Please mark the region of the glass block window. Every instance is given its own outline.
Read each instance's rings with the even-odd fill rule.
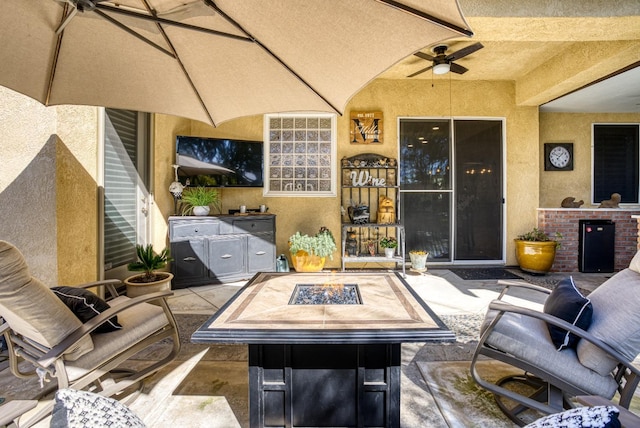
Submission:
[[[336,178],[335,167],[336,145],[335,114],[271,114],[265,116],[265,145],[266,149],[265,166],[265,177],[264,196],[336,196]]]

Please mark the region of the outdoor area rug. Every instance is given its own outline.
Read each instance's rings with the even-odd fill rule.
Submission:
[[[503,268],[450,268],[449,270],[464,280],[488,280],[511,279],[523,279],[523,278]]]
[[[477,385],[470,375],[470,361],[458,361],[424,362],[418,361],[417,365],[449,427],[477,427],[510,428],[518,426],[508,419],[497,406],[492,394]],[[513,369],[502,363],[494,361],[480,361],[477,366],[485,378],[494,381],[508,374],[513,373]]]

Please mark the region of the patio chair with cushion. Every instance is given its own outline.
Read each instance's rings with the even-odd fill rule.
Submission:
[[[176,322],[165,298],[171,295],[171,291],[154,293],[134,298],[119,296],[116,291],[117,280],[100,281],[76,287],[57,287],[49,288],[30,274],[22,254],[10,243],[0,240],[0,329],[8,344],[11,372],[18,377],[40,376],[41,381],[56,379],[55,389],[67,388],[92,391],[107,397],[141,386],[141,381],[172,361],[179,351],[180,344]],[[147,363],[125,364],[131,357],[162,341],[167,341],[157,349],[161,354],[159,358],[154,355]],[[20,426],[27,426],[49,413],[53,406],[52,402],[28,417],[31,421],[21,421]],[[111,299],[104,301],[87,289],[104,288]]]
[[[586,297],[581,294],[570,277],[562,281],[552,290],[529,284],[509,284],[490,305],[481,331],[481,335],[471,363],[471,374],[479,385],[493,393],[500,408],[517,424],[524,425],[522,417],[529,408],[545,414],[556,413],[573,406],[570,398],[577,396],[599,396],[611,400],[616,394],[617,405],[627,409],[638,384],[640,372],[632,363],[640,351],[640,251],[632,260],[629,267],[613,276]],[[542,311],[503,301],[511,289],[521,287],[547,294]],[[486,357],[506,363],[518,370],[517,374],[493,382],[483,378],[477,364],[479,360]]]

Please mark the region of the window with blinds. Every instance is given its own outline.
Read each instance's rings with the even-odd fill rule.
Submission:
[[[602,201],[610,199],[612,193],[620,193],[622,203],[639,203],[639,155],[640,151],[639,144],[639,136],[640,124],[593,124],[593,203],[597,205]]]
[[[125,265],[136,260],[135,244],[136,246],[138,205],[137,197],[139,153],[138,147],[140,131],[138,112],[125,110],[105,109],[104,173],[104,256],[105,270]]]

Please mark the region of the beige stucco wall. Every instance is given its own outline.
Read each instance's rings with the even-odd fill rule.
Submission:
[[[97,205],[95,180],[97,155],[97,135],[96,107],[45,107],[32,99],[0,86],[2,105],[0,109],[0,158],[2,162],[0,169],[0,239],[13,243],[25,256],[32,274],[51,286],[57,283],[73,284],[97,279]]]
[[[507,264],[515,264],[512,237],[536,225],[536,207],[556,207],[566,195],[588,201],[590,192],[591,122],[640,122],[639,114],[581,114],[539,113],[536,107],[516,107],[514,83],[510,82],[453,82],[449,93],[450,80],[445,77],[432,82],[428,80],[376,80],[355,95],[337,122],[338,152],[336,162],[343,157],[370,151],[397,158],[397,117],[479,117],[502,118],[506,119],[506,222]],[[98,188],[97,184],[99,124],[98,108],[64,106],[47,108],[28,98],[7,89],[0,88],[3,107],[0,111],[0,154],[3,160],[0,177],[0,238],[15,243],[25,255],[34,274],[49,284],[59,283],[74,284],[98,278]],[[167,244],[167,219],[173,212],[173,199],[167,188],[173,179],[172,165],[175,161],[175,136],[180,135],[212,136],[263,140],[263,119],[261,115],[229,121],[215,129],[200,122],[164,115],[154,115],[153,134],[153,172],[152,241],[158,249]],[[312,234],[322,225],[328,226],[338,238],[340,230],[340,198],[304,198],[264,197],[261,189],[242,189],[226,188],[222,190],[223,212],[243,204],[254,207],[264,203],[277,215],[277,253],[286,253],[288,237],[298,230]],[[382,111],[384,115],[384,143],[376,146],[350,144],[349,112],[354,111]],[[574,141],[575,168],[573,172],[545,172],[543,165],[543,144],[550,141]],[[340,267],[340,259],[336,256],[328,267]]]
[[[423,80],[376,80],[354,96],[337,122],[337,137],[338,143],[337,160],[360,153],[372,152],[398,158],[397,117],[479,117],[506,118],[506,156],[507,170],[506,198],[508,202],[507,219],[507,264],[515,264],[511,239],[519,230],[535,225],[538,196],[535,184],[539,181],[538,156],[538,113],[535,107],[516,108],[514,83],[508,82],[467,82],[453,81],[450,94],[450,79],[441,77],[434,82]],[[277,253],[285,253],[287,249],[287,238],[298,230],[308,233],[315,233],[321,225],[329,227],[338,239],[340,232],[340,202],[338,196],[330,198],[310,198],[262,197],[262,189],[244,189],[224,188],[222,192],[223,212],[243,204],[253,208],[266,203],[270,212],[277,215]],[[164,176],[157,174],[156,202],[158,208],[164,218],[173,212],[173,202],[167,189],[173,178],[173,169],[161,164],[157,154],[161,153],[165,162],[175,162],[175,157],[167,159],[166,153],[175,154],[175,136],[184,133],[197,136],[254,139],[263,140],[263,117],[255,116],[226,122],[215,128],[193,120],[189,129],[171,117],[156,115],[156,172],[164,171]],[[364,111],[382,111],[384,115],[384,142],[378,146],[350,144],[349,132],[350,128],[349,115],[351,110]],[[328,262],[327,267],[340,267],[340,258],[335,256],[333,261]],[[166,236],[162,230],[157,237]]]
[[[591,206],[591,193],[592,123],[640,123],[640,114],[605,114],[583,113],[540,113],[540,123],[538,156],[540,164],[540,207],[545,208],[560,207],[562,200],[566,197],[571,196],[584,201],[583,208]],[[574,142],[574,171],[544,171],[544,144],[550,142]],[[595,201],[597,206],[600,201]]]

